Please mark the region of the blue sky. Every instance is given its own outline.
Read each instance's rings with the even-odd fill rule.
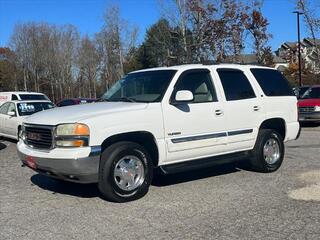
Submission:
[[[0,46],[6,46],[8,43],[15,24],[30,21],[54,23],[60,25],[69,23],[76,26],[79,30],[81,34],[89,34],[89,37],[100,30],[103,20],[103,14],[105,9],[110,1],[106,0],[0,0]],[[294,9],[294,0],[264,0],[263,14],[267,17],[270,23],[269,31],[274,37],[270,40],[270,44],[274,50],[284,41],[296,41],[296,17],[292,12]],[[116,0],[120,6],[122,17],[139,27],[139,41],[143,39],[146,28],[156,22],[160,15],[158,0]],[[301,34],[304,38],[307,34],[302,22]]]

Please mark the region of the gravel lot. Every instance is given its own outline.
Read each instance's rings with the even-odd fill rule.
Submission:
[[[320,239],[320,127],[304,128],[300,140],[288,143],[283,167],[275,173],[269,174],[256,173],[231,165],[220,166],[200,171],[169,176],[163,178],[151,187],[147,196],[135,202],[120,204],[106,202],[100,198],[96,185],[83,185],[59,182],[40,175],[27,168],[22,168],[16,153],[16,143],[8,141],[0,141],[0,239],[191,239]]]

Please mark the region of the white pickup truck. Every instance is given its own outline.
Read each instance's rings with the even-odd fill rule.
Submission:
[[[153,177],[154,168],[161,169],[163,173],[172,173],[204,167],[223,162],[239,160],[249,160],[254,170],[265,172],[274,172],[280,167],[284,157],[284,142],[295,139],[299,136],[300,128],[298,121],[297,100],[285,78],[278,72],[271,68],[256,66],[226,64],[216,65],[202,65],[198,64],[149,69],[130,73],[118,82],[102,96],[102,102],[54,109],[32,115],[23,123],[21,138],[17,145],[19,156],[23,163],[38,172],[54,178],[83,183],[97,182],[102,195],[109,201],[122,202],[138,199],[146,194]]]

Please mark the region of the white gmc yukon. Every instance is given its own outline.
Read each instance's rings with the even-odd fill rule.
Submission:
[[[150,69],[133,72],[128,74],[103,95],[101,102],[87,105],[80,105],[54,109],[32,115],[23,123],[21,138],[17,145],[19,157],[24,164],[42,174],[55,178],[82,183],[97,183],[103,197],[110,201],[123,202],[138,199],[146,194],[152,180],[154,167],[165,173],[172,173],[210,166],[219,163],[238,160],[248,160],[254,170],[262,172],[274,172],[280,167],[284,157],[284,142],[295,139],[299,136],[300,128],[298,121],[297,100],[285,78],[274,69],[255,66],[224,64],[222,65],[189,65]]]

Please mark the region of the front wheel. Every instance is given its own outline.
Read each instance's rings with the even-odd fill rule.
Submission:
[[[251,164],[254,170],[261,172],[273,172],[280,168],[283,161],[284,155],[284,145],[283,140],[280,134],[274,130],[266,129],[261,129],[258,134],[257,140],[255,146],[253,150],[253,155],[251,159]]]
[[[105,149],[102,154],[100,162],[99,173],[99,181],[98,183],[99,189],[104,198],[113,202],[126,202],[138,199],[142,197],[147,193],[153,177],[153,165],[150,157],[147,151],[139,144],[132,142],[118,142]]]

